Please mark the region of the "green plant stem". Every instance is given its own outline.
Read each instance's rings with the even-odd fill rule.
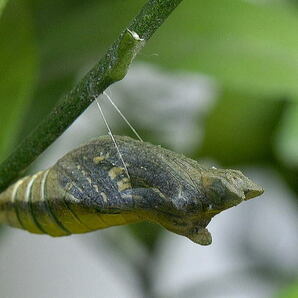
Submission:
[[[32,161],[36,158],[54,141],[63,133],[66,129],[93,101],[98,96],[110,85],[115,82],[122,79],[126,74],[129,66],[137,53],[145,43],[166,19],[182,0],[149,0],[144,6],[137,16],[133,20],[130,26],[120,34],[119,38],[114,42],[105,55],[86,75],[64,98],[27,138],[25,138],[15,151],[0,165],[0,191],[4,190],[7,186],[20,176]]]

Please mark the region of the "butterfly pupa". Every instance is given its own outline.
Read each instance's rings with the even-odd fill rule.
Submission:
[[[147,221],[159,224],[168,230],[187,237],[191,240],[202,245],[207,245],[211,243],[211,236],[206,227],[214,216],[222,211],[263,193],[263,189],[237,170],[209,168],[202,166],[197,162],[182,155],[152,144],[126,137],[114,136],[126,165],[129,176],[125,170],[110,136],[102,136],[70,152],[63,157],[52,167],[46,170],[21,179],[0,194],[0,222],[35,233],[62,236],[79,233],[83,233],[118,225]]]

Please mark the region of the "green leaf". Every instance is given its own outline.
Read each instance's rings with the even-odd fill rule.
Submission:
[[[298,283],[296,280],[296,282],[286,288],[284,288],[277,296],[276,294],[276,298],[297,298],[298,296]]]
[[[198,156],[200,157],[210,157],[219,161],[223,164],[229,166],[241,163],[251,163],[270,159],[272,156],[272,144],[273,132],[283,110],[283,103],[280,101],[269,101],[264,98],[249,94],[245,94],[225,89],[222,95],[207,118],[205,125],[205,132],[201,149]]]
[[[37,68],[36,50],[33,38],[31,19],[29,12],[23,1],[10,1],[7,6],[0,20],[0,37],[1,41],[0,54],[0,101],[1,105],[0,114],[0,159],[3,159],[12,147],[22,122],[22,118],[30,101]]]
[[[6,4],[8,0],[0,0],[0,17]]]
[[[292,102],[287,108],[283,115],[283,117],[280,123],[277,135],[275,139],[275,144],[276,152],[278,157],[283,163],[291,168],[298,167],[298,104]]]
[[[267,95],[289,95],[298,94],[298,86],[297,82],[298,72],[298,12],[286,6],[282,7],[263,5],[236,0],[190,0],[183,3],[160,29],[154,38],[144,49],[142,58],[149,62],[161,64],[171,69],[185,70],[204,73],[213,76],[229,88],[234,88]]]

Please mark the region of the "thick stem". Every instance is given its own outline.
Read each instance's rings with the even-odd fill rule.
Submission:
[[[39,125],[0,166],[0,191],[4,190],[9,184],[19,177],[31,162],[36,158],[54,141],[63,133],[66,129],[90,104],[99,95],[110,85],[115,82],[122,79],[126,74],[129,66],[137,53],[145,43],[178,5],[183,0],[149,0],[144,6],[137,16],[133,20],[131,24],[110,47],[105,55],[67,95],[63,99]]]

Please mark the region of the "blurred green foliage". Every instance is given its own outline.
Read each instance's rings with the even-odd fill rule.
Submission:
[[[297,65],[298,61],[298,36],[296,32],[298,25],[297,12],[287,8],[259,5],[248,1],[232,0],[200,0],[196,1],[185,1],[173,14],[166,25],[162,27],[158,33],[144,50],[147,54],[153,51],[159,55],[149,61],[159,63],[173,69],[180,69],[204,73],[215,77],[225,86],[258,94],[275,96],[294,95],[298,92],[296,80],[298,73]]]
[[[162,231],[161,227],[159,225],[153,224],[147,222],[143,222],[143,223],[129,225],[128,227],[131,233],[149,249],[149,251],[154,251],[155,246],[158,239],[158,237]]]
[[[289,104],[283,115],[283,116],[279,125],[278,132],[275,139],[275,144],[276,152],[280,159],[284,161],[287,166],[294,169],[298,167],[298,129],[297,131],[298,123],[298,104],[294,102]]]
[[[295,283],[284,289],[277,295],[276,294],[276,298],[297,298],[298,296],[298,282]]]
[[[272,148],[273,140],[272,132],[274,132],[283,111],[285,104],[282,100],[272,100],[269,104],[266,97],[252,95],[248,93],[237,92],[226,89],[222,91],[215,106],[205,121],[205,134],[202,146],[199,151],[198,157],[207,156],[211,156],[225,165],[228,166],[240,164],[250,164],[252,160],[255,162],[267,162],[272,160]]]
[[[6,4],[7,0],[0,0],[0,15],[1,15],[4,8]]]
[[[16,136],[20,129],[25,113],[32,98],[32,93],[35,87],[35,81],[37,73],[37,51],[33,33],[32,18],[29,10],[24,3],[11,1],[7,6],[3,15],[0,20],[0,35],[1,39],[0,56],[0,98],[1,102],[0,117],[1,121],[0,132],[0,160],[12,147]]]
[[[183,2],[147,45],[137,60],[161,66],[170,71],[187,71],[206,75],[216,80],[221,90],[214,106],[206,117],[202,146],[194,152],[194,157],[207,157],[212,158],[225,165],[253,164],[266,162],[279,169],[285,178],[293,182],[291,186],[298,193],[297,179],[298,175],[298,107],[297,103],[298,93],[298,18],[297,1],[278,1],[278,5],[272,5],[273,1],[263,4],[256,1],[226,0],[189,0]],[[45,116],[61,97],[101,56],[107,48],[136,13],[145,1],[135,0],[104,0],[100,1],[58,0],[49,1],[33,0],[9,0],[0,18],[0,122],[0,161]],[[153,251],[159,232],[159,227],[153,230],[151,225],[136,225],[129,228],[135,236]],[[298,287],[293,287],[279,297],[294,297]],[[7,0],[0,0],[0,14]]]

